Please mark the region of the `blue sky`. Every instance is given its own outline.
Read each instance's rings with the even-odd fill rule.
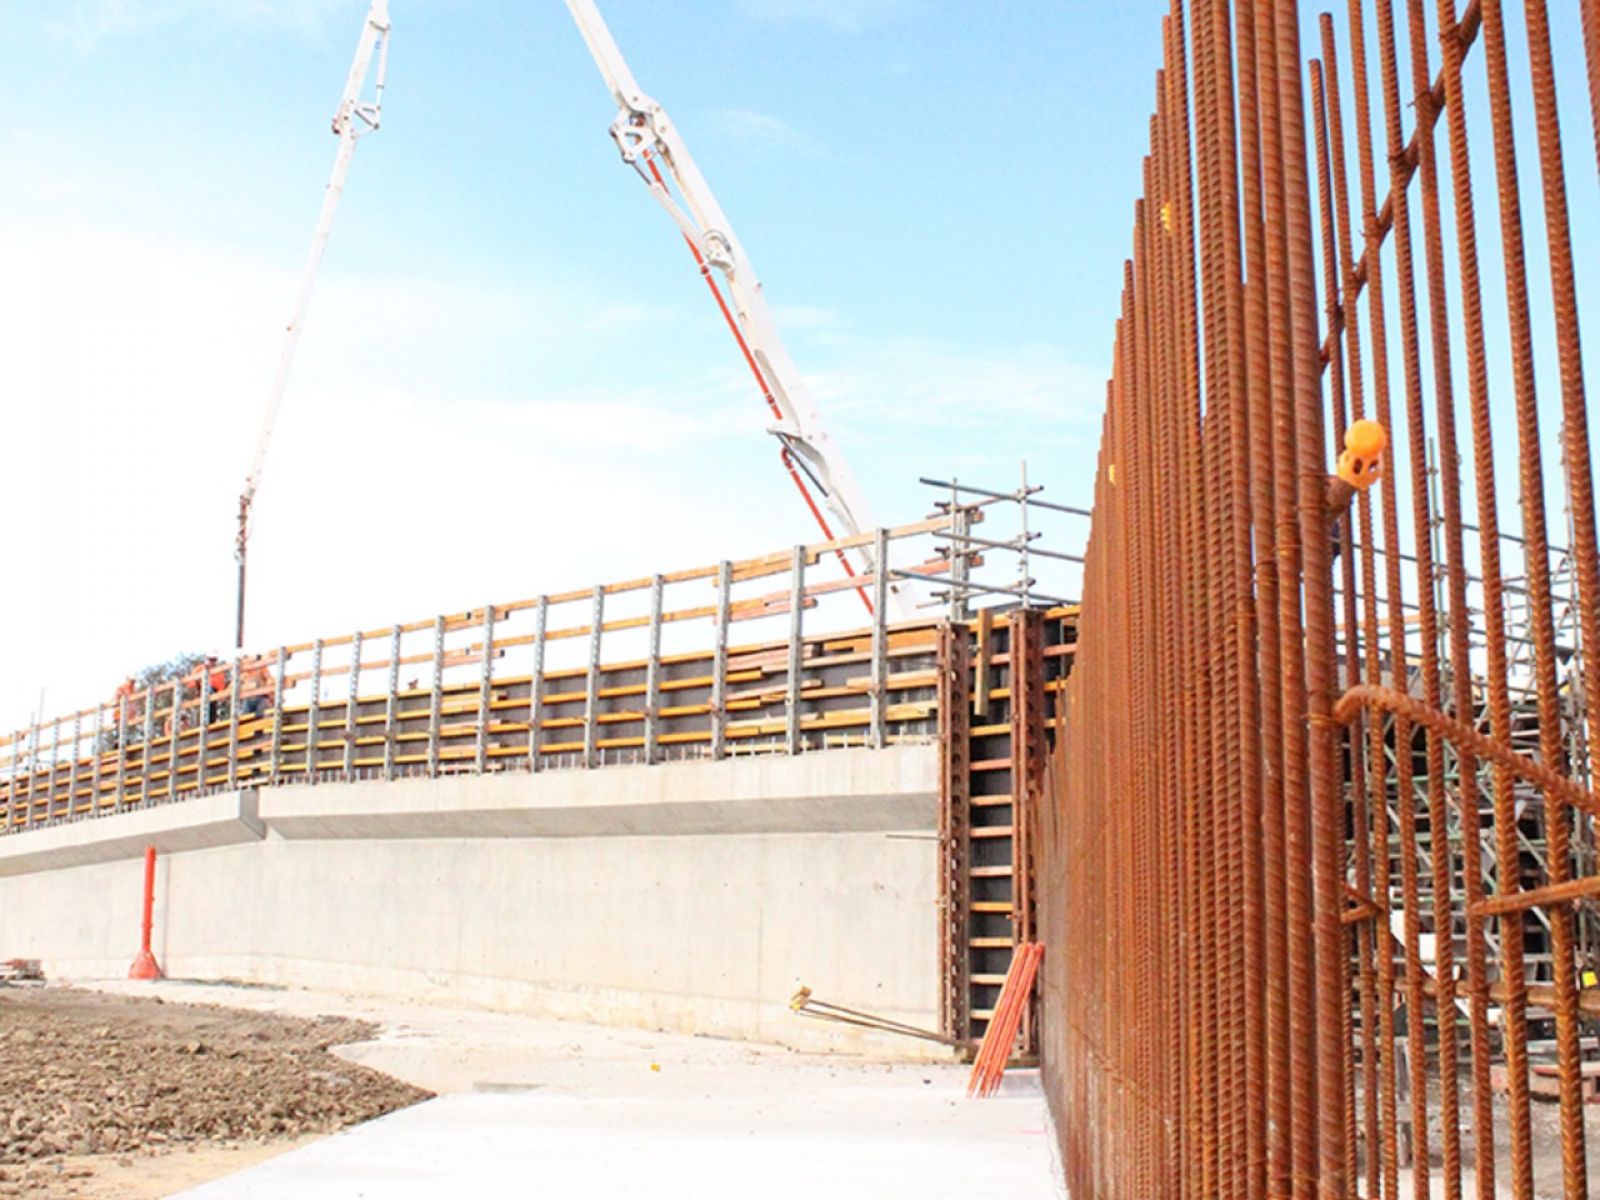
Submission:
[[[358,150],[257,505],[250,641],[276,641],[782,547],[814,535],[763,430],[766,415],[674,229],[617,155],[607,133],[614,106],[563,5],[396,2],[384,127]],[[640,82],[669,108],[750,253],[796,358],[884,521],[918,520],[929,504],[919,473],[1011,484],[1023,456],[1061,497],[1087,498],[1116,290],[1160,30],[1149,5],[928,4],[905,0],[718,0],[690,7],[611,0],[603,9]],[[42,682],[86,702],[124,669],[187,647],[227,644],[232,506],[335,144],[326,127],[366,8],[363,0],[10,3],[0,62],[0,125],[14,172],[0,203],[11,259],[26,438],[42,447],[7,488],[42,516],[18,546],[26,560],[50,564],[48,589],[13,599],[1,722],[32,707]],[[108,572],[122,584],[111,603],[99,585]]]
[[[618,156],[606,132],[614,107],[562,3],[396,1],[384,128],[359,148],[257,504],[250,642],[264,645],[785,546],[813,535],[764,431],[765,414],[675,231]],[[1056,0],[603,0],[602,8],[640,83],[672,113],[752,258],[796,358],[884,522],[919,519],[929,503],[919,473],[1009,485],[1023,456],[1056,500],[1086,502],[1165,4]],[[0,0],[0,137],[8,167],[0,202],[1,384],[23,452],[0,482],[5,511],[34,514],[7,541],[41,581],[0,608],[0,726],[20,721],[48,682],[51,709],[95,700],[129,669],[184,648],[224,648],[231,637],[233,503],[335,145],[326,128],[367,4],[359,0]],[[1565,91],[1572,187],[1593,193],[1579,75]],[[1564,63],[1575,64],[1575,18],[1556,3]]]

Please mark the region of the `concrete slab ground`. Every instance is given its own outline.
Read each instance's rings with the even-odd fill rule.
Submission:
[[[178,1194],[186,1200],[237,1200],[289,1196],[302,1200],[404,1200],[456,1196],[478,1200],[516,1197],[783,1198],[884,1200],[1001,1195],[1017,1200],[1061,1197],[1045,1106],[1034,1072],[1016,1072],[993,1101],[967,1101],[964,1067],[944,1064],[893,1064],[701,1037],[629,1030],[483,1011],[390,1003],[324,992],[167,983],[144,985],[117,982],[106,990],[159,995],[171,1002],[219,1003],[299,1015],[346,1015],[375,1021],[382,1030],[375,1040],[341,1049],[342,1055],[440,1093],[440,1098],[295,1150],[239,1173]]]

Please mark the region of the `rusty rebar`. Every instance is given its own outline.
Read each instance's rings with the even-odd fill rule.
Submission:
[[[1323,307],[1329,338],[1327,376],[1335,445],[1341,443],[1350,424],[1346,409],[1344,326],[1339,275],[1342,261],[1338,252],[1329,141],[1327,91],[1323,60],[1312,59],[1310,69],[1323,287]],[[1343,641],[1344,687],[1360,683],[1360,665],[1355,557],[1352,523],[1346,518],[1337,524],[1338,566],[1341,573],[1343,609],[1339,634]],[[1343,1122],[1344,1179],[1358,1180],[1356,1108],[1354,1086],[1354,1007],[1346,1003],[1339,1005],[1342,1096],[1339,1107]],[[1365,819],[1364,764],[1357,753],[1349,759],[1351,821],[1359,839]],[[1348,947],[1343,947],[1336,959],[1340,974],[1335,995],[1348,996],[1351,982]],[[1334,838],[1338,881],[1342,887],[1347,871],[1339,838]],[[1358,866],[1356,890],[1365,898],[1371,883]],[[1335,916],[1343,925],[1343,914],[1335,907]],[[1341,928],[1341,940],[1349,937]]]
[[[1381,931],[1383,950],[1388,957],[1386,837],[1385,766],[1382,731],[1377,721],[1368,721],[1365,744],[1353,739],[1350,748],[1354,842],[1354,883],[1364,895],[1382,894],[1383,902],[1375,907],[1384,924],[1363,923],[1357,930],[1364,1121],[1360,1136],[1365,1140],[1368,1195],[1381,1195],[1380,1146],[1381,1138],[1378,972],[1376,962]],[[1336,249],[1331,254],[1340,269],[1330,272],[1330,321],[1336,320],[1343,335],[1351,421],[1365,420],[1362,344],[1355,277],[1352,227],[1338,53],[1331,14],[1323,13],[1319,23],[1331,150],[1328,168],[1333,182]],[[1359,532],[1360,616],[1347,617],[1346,634],[1350,664],[1349,685],[1380,678],[1371,495],[1365,490],[1356,497]],[[1345,521],[1342,548],[1346,593],[1356,590],[1357,563],[1351,549],[1351,522]],[[1353,1132],[1347,1154],[1353,1172],[1357,1163],[1358,1139]],[[1373,843],[1386,847],[1375,881]]]
[[[1591,104],[1591,123],[1595,144],[1597,170],[1600,170],[1600,0],[1581,0],[1581,18],[1588,77],[1588,87]]]
[[[1577,657],[1555,640],[1556,585],[1546,527],[1534,345],[1500,0],[1406,0],[1402,31],[1391,0],[1347,0],[1345,41],[1326,15],[1304,92],[1300,8],[1293,0],[1171,0],[1112,358],[1079,625],[1040,852],[1067,860],[1040,897],[1042,926],[1062,940],[1058,1009],[1044,1013],[1064,1031],[1052,1095],[1074,1196],[1400,1197],[1403,1166],[1416,1196],[1495,1196],[1497,1166],[1516,1197],[1533,1196],[1529,1020],[1554,1023],[1565,1192],[1583,1195],[1577,1019],[1600,1008],[1595,988],[1579,995],[1572,913],[1600,888],[1572,871],[1600,810],[1584,757],[1568,758],[1565,707],[1580,706],[1589,745],[1600,745],[1600,726],[1578,690],[1600,605],[1574,275],[1544,6],[1528,0],[1530,61],[1563,420],[1560,441],[1570,512]],[[1522,496],[1512,535],[1497,504],[1493,402],[1496,382],[1468,133],[1469,52],[1480,43],[1488,87]],[[1370,445],[1374,421],[1389,437],[1377,485],[1355,490],[1340,449]],[[1367,25],[1374,15],[1385,176],[1376,168]],[[1526,582],[1505,579],[1500,538],[1521,541]],[[1524,950],[1549,922],[1549,975]],[[1509,1162],[1495,1163],[1496,1123],[1508,1125]],[[1349,182],[1349,145],[1356,147],[1359,202]]]
[[[1562,457],[1573,537],[1572,571],[1576,580],[1581,643],[1585,651],[1600,644],[1600,562],[1596,556],[1596,524],[1575,277],[1548,17],[1543,0],[1527,0],[1524,4],[1545,218],[1562,406]],[[1560,1075],[1563,1162],[1568,1195],[1581,1194],[1587,1187],[1576,999],[1577,983],[1571,912],[1563,906],[1550,913],[1553,968],[1557,996],[1556,1033]],[[1569,872],[1569,817],[1563,797],[1550,795],[1547,828],[1550,882],[1563,883]],[[1589,746],[1600,746],[1600,704],[1587,709]]]
[[[1440,450],[1438,472],[1446,588],[1444,622],[1451,640],[1458,717],[1470,707],[1467,610],[1454,419],[1453,379],[1434,127],[1435,97],[1431,90],[1425,6],[1421,0],[1407,0],[1410,60],[1419,134],[1416,138],[1436,433]],[[1434,968],[1440,989],[1435,1010],[1438,1042],[1442,1173],[1446,1200],[1460,1200],[1461,1178],[1456,970],[1453,925],[1455,879],[1452,854],[1439,851],[1451,845],[1443,740],[1431,726],[1427,734],[1429,842],[1432,873],[1431,909],[1435,943]],[[1420,571],[1432,579],[1432,512],[1425,471],[1418,470],[1418,448],[1425,444],[1421,386],[1408,393],[1408,422],[1411,426],[1415,525]],[[1432,710],[1444,709],[1439,629],[1432,586],[1419,589],[1422,618],[1422,660],[1424,695]],[[1476,813],[1476,766],[1458,746],[1460,811]]]

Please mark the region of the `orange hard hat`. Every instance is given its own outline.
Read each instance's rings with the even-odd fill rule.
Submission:
[[[1336,470],[1337,476],[1358,490],[1364,490],[1382,477],[1382,457],[1387,445],[1387,434],[1382,425],[1375,421],[1364,419],[1352,422],[1345,434],[1345,449],[1339,458]]]

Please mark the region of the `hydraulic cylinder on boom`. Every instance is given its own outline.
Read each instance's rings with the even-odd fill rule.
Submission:
[[[680,230],[718,304],[774,418],[768,429],[781,443],[781,460],[828,540],[868,533],[874,528],[869,505],[842,450],[825,427],[804,380],[788,353],[749,259],[665,108],[641,90],[593,0],[567,0],[567,6],[620,110],[609,129],[625,163],[632,167]],[[889,584],[890,609],[896,619],[911,618],[911,584],[899,579]],[[869,573],[876,569],[869,546],[839,556],[847,571],[855,575],[852,557]],[[732,300],[731,307],[718,285],[719,275]]]

